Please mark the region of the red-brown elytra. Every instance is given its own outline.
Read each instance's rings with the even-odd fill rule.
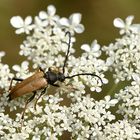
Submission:
[[[62,68],[62,72],[61,73],[60,68],[54,67],[55,66],[48,68],[48,71],[46,72],[40,67],[38,71],[36,72],[31,76],[26,79],[16,78],[17,77],[12,78],[9,89],[9,96],[8,94],[9,101],[10,101],[16,98],[24,95],[28,93],[33,93],[33,95],[28,99],[27,100],[25,104],[25,107],[23,111],[22,116],[21,118],[24,119],[25,110],[26,110],[28,103],[32,101],[34,98],[37,92],[37,90],[42,90],[40,94],[37,99],[35,105],[39,99],[45,92],[48,86],[49,85],[56,86],[54,87],[59,87],[59,85],[55,83],[58,82],[56,81],[63,82],[66,80],[64,79],[70,79],[77,76],[84,75],[89,75],[98,77],[101,81],[102,83],[102,79],[99,76],[92,73],[80,73],[70,76],[65,76],[65,71],[66,63],[68,59],[69,52],[70,50],[71,36],[70,32],[66,32],[66,36],[67,34],[69,37],[69,41],[68,43],[64,42],[68,45],[68,49],[65,58],[64,64]],[[15,85],[12,88],[12,84],[13,80],[17,81],[21,81]]]

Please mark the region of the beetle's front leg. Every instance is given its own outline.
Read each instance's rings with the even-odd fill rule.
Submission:
[[[9,90],[11,90],[13,81],[15,80],[16,81],[23,81],[25,79],[13,77],[11,80],[9,88]]]

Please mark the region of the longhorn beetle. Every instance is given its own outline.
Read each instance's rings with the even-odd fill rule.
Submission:
[[[99,76],[92,73],[80,73],[70,76],[65,76],[65,71],[66,63],[68,59],[69,52],[70,50],[71,36],[70,32],[66,32],[66,36],[67,34],[69,37],[69,42],[64,42],[68,45],[68,49],[65,57],[64,64],[62,68],[62,73],[59,68],[55,67],[49,67],[47,72],[46,72],[40,67],[38,71],[36,72],[31,76],[26,79],[16,78],[17,77],[12,78],[9,89],[9,96],[8,94],[9,101],[10,101],[16,98],[24,95],[28,93],[33,92],[33,95],[26,101],[24,109],[22,114],[21,119],[24,119],[25,110],[26,110],[28,103],[32,101],[34,98],[37,92],[37,90],[43,89],[39,96],[38,97],[36,101],[36,104],[39,99],[45,92],[48,86],[49,85],[56,86],[54,87],[59,87],[59,85],[55,83],[58,81],[63,82],[66,80],[64,79],[70,79],[77,76],[84,75],[89,75],[98,77],[101,81],[102,83],[102,79]],[[13,87],[12,88],[12,84],[13,80],[17,81],[21,81],[18,83]]]

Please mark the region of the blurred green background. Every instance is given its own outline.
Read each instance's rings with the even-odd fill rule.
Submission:
[[[57,9],[57,14],[61,16],[62,17],[64,16],[69,17],[69,15],[75,12],[80,12],[82,15],[82,22],[85,26],[86,31],[82,34],[77,35],[77,41],[75,45],[76,50],[79,54],[81,52],[79,48],[80,48],[81,44],[86,43],[91,43],[93,39],[97,39],[100,45],[107,45],[111,42],[113,42],[115,38],[119,37],[118,29],[114,28],[112,23],[114,18],[119,17],[123,18],[123,19],[129,15],[134,15],[135,17],[135,22],[139,22],[140,24],[140,0],[84,0],[30,0],[26,0],[22,1],[16,0],[1,0],[0,3],[0,51],[2,50],[6,52],[6,57],[4,57],[3,62],[9,64],[10,66],[16,64],[20,64],[25,58],[18,55],[19,47],[19,46],[22,42],[24,40],[24,36],[22,35],[18,36],[14,34],[14,29],[10,24],[10,19],[12,16],[19,15],[23,17],[30,15],[34,16],[38,14],[38,12],[42,10],[46,10],[46,8],[49,4],[53,4]]]

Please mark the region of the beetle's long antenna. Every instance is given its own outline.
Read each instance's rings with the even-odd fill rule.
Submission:
[[[63,68],[63,75],[65,73],[65,69],[66,63],[67,62],[70,49],[71,38],[71,34],[68,30],[68,32],[66,32],[65,36],[68,35],[69,37],[69,42],[68,43],[64,42],[68,45],[68,49],[67,54],[66,54],[64,63]]]
[[[96,74],[88,73],[79,73],[81,74],[77,74],[70,76],[66,76],[65,79],[69,79],[77,76],[84,75],[89,75],[94,76],[99,78],[102,83],[103,83],[102,79],[97,75]]]

